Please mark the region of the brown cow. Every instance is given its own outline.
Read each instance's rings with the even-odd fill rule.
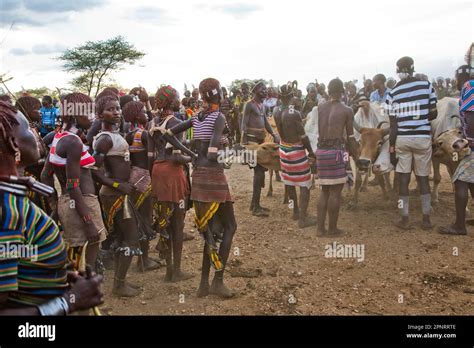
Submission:
[[[268,169],[277,171],[281,170],[280,166],[279,149],[279,144],[271,142],[266,142],[261,144],[251,143],[244,146],[247,150],[256,151],[257,163],[264,167]]]
[[[432,156],[433,174],[433,179],[434,183],[433,187],[432,198],[433,203],[439,203],[438,190],[441,179],[440,170],[440,163],[446,165],[450,178],[453,175],[459,163],[465,156],[469,155],[470,151],[469,145],[467,140],[463,138],[463,135],[460,129],[457,128],[446,131],[440,134],[433,142],[433,152]]]
[[[280,165],[279,148],[279,144],[271,142],[264,142],[266,143],[258,144],[252,143],[244,146],[248,150],[256,150],[257,163],[270,171],[270,182],[268,191],[267,196],[272,196],[273,189],[272,186],[272,176],[273,171],[278,172],[281,170]],[[285,195],[286,198],[286,192]]]
[[[389,134],[389,128],[380,128],[385,121],[378,123],[377,128],[361,128],[356,130],[361,134],[360,140],[359,153],[359,158],[356,164],[356,172],[355,189],[351,204],[356,205],[358,202],[358,197],[362,183],[362,173],[366,173],[375,162],[380,154],[380,151],[384,143],[384,137]],[[389,173],[381,174],[381,175],[374,173],[383,192],[384,198],[388,198],[385,185],[386,183],[390,191],[392,189],[389,180]]]

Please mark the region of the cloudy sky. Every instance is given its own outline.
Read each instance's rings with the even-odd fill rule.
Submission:
[[[379,1],[241,0],[176,0],[172,1],[152,0],[0,0],[0,74],[5,73],[15,78],[8,84],[11,89],[42,87],[66,87],[73,76],[64,72],[59,61],[53,59],[64,50],[91,40],[104,40],[120,34],[147,55],[135,65],[113,74],[115,81],[128,88],[140,85],[152,90],[162,83],[170,84],[182,92],[184,83],[198,85],[200,80],[210,76],[218,79],[226,86],[235,78],[258,78],[273,79],[277,85],[296,78],[302,87],[316,78],[322,83],[336,76],[344,80],[355,79],[361,81],[364,73],[368,78],[379,72],[391,76],[395,75],[395,62],[400,56],[409,55],[415,59],[415,69],[432,77],[452,75],[455,68],[463,63],[465,54],[474,37],[474,12],[473,1],[447,0],[442,1],[416,0]]]

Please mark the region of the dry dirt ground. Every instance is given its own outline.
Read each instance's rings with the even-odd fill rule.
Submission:
[[[251,215],[249,209],[251,194],[252,173],[247,166],[235,164],[226,172],[235,201],[235,211],[238,227],[225,277],[228,286],[238,291],[238,297],[224,301],[214,296],[196,298],[196,291],[198,287],[203,245],[192,223],[192,211],[188,212],[185,230],[193,234],[196,239],[184,243],[183,270],[194,274],[194,278],[178,283],[163,283],[164,268],[145,273],[130,272],[127,279],[143,287],[139,297],[129,299],[115,298],[111,293],[113,274],[107,270],[105,282],[106,303],[102,307],[104,314],[117,315],[336,315],[406,314],[474,315],[474,254],[472,250],[474,232],[472,227],[468,227],[468,236],[444,236],[433,231],[424,231],[418,227],[408,232],[402,232],[391,225],[397,217],[396,203],[384,200],[378,187],[369,186],[368,191],[361,194],[358,208],[354,210],[341,209],[339,227],[346,231],[346,235],[337,239],[317,237],[315,227],[300,229],[291,218],[291,209],[283,203],[283,184],[275,183],[273,197],[262,196],[262,205],[272,209],[269,218],[258,218]],[[452,222],[454,218],[453,193],[445,170],[438,204],[431,219],[437,226]],[[364,247],[364,259],[360,261],[354,258],[325,258],[326,246],[334,242],[341,244],[356,244]],[[410,203],[412,221],[416,223],[421,220],[420,201],[416,196],[412,196]],[[311,193],[310,214],[315,215],[319,190],[317,186]],[[350,199],[351,192],[345,189],[343,193],[345,204]],[[157,257],[152,241],[152,256]]]

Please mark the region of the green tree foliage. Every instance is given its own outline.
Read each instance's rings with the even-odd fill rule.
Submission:
[[[230,87],[229,85],[229,90],[231,91],[235,88],[240,89],[241,85],[245,82],[249,85],[250,89],[259,81],[263,81],[267,86],[268,87],[273,87],[273,82],[271,79],[270,82],[263,79],[252,80],[250,79],[236,79],[232,81]]]
[[[75,78],[70,82],[74,87],[81,90],[90,95],[94,92],[94,96],[96,96],[111,72],[121,70],[124,65],[131,65],[143,57],[146,53],[136,50],[134,46],[128,42],[121,36],[102,41],[89,41],[84,44],[74,48],[66,50],[58,59],[64,62],[63,66],[66,71],[81,74]]]
[[[36,98],[41,99],[42,99],[43,96],[48,95],[52,97],[54,99],[58,99],[58,101],[60,96],[59,94],[59,90],[57,89],[50,89],[46,87],[42,87],[38,88],[24,89],[15,93],[16,98],[18,98],[24,95],[29,95]]]

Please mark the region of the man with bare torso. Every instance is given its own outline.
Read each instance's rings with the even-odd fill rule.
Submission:
[[[236,136],[237,142],[242,142],[242,122],[245,105],[252,99],[249,93],[249,86],[245,81],[241,85],[240,90],[237,90],[237,95],[234,102],[234,116],[236,117],[237,125],[236,132]]]
[[[267,94],[267,90],[265,84],[262,82],[258,82],[253,89],[254,98],[245,105],[242,123],[242,144],[255,143],[259,144],[263,143],[266,135],[266,131],[272,135],[275,143],[279,143],[280,140],[271,127],[265,114],[265,109],[263,103]],[[260,200],[261,190],[264,186],[265,176],[265,169],[261,166],[257,164],[254,169],[253,191],[251,207],[252,214],[256,216],[268,216],[268,209],[260,206]]]
[[[295,90],[292,85],[288,84],[280,87],[280,95],[281,105],[275,108],[274,115],[276,125],[281,138],[279,154],[282,172],[281,176],[282,180],[285,185],[289,195],[293,202],[293,220],[299,219],[298,225],[301,228],[316,225],[316,219],[307,217],[307,211],[310,195],[310,189],[312,182],[310,165],[308,157],[314,160],[315,156],[310,144],[309,139],[305,132],[300,112],[296,110],[292,102],[294,96]],[[300,187],[300,206],[301,210],[298,209],[296,189],[296,185]]]
[[[333,236],[342,235],[343,231],[337,228],[337,224],[341,201],[341,195],[342,189],[347,180],[346,167],[349,157],[345,149],[345,137],[346,135],[350,153],[354,156],[357,156],[357,144],[354,137],[353,130],[353,121],[354,117],[352,109],[344,105],[341,101],[341,97],[344,91],[342,80],[334,79],[328,84],[328,89],[330,100],[318,106],[319,120],[319,132],[318,149],[316,152],[316,163],[319,179],[319,183],[322,187],[322,191],[318,205],[318,236]],[[327,231],[325,225],[326,212],[329,216],[329,227]]]

